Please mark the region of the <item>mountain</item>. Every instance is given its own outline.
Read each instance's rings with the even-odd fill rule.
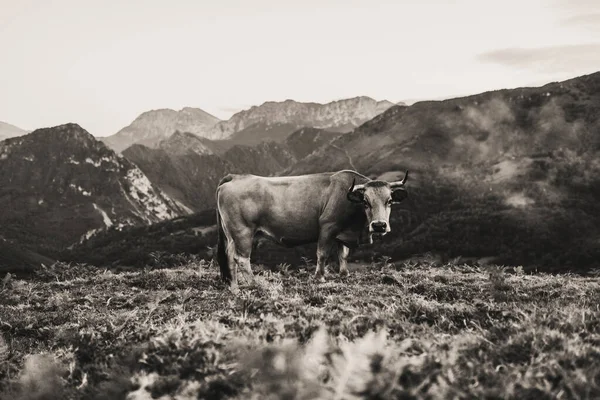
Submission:
[[[192,139],[189,134],[223,144],[218,150],[223,151],[234,145],[245,145],[252,146],[265,141],[282,142],[290,134],[303,127],[313,127],[341,133],[350,131],[364,122],[383,112],[394,104],[388,101],[377,101],[365,96],[322,104],[314,103],[304,103],[288,100],[281,102],[268,102],[234,114],[228,121],[220,121],[215,117],[199,109],[185,108],[180,111],[168,109],[153,110],[143,113],[129,125],[114,135],[100,139],[115,151],[120,152],[133,144],[141,144],[151,148],[165,148],[165,145],[172,145],[176,148],[182,148],[176,142],[188,143]],[[177,131],[178,133],[176,140],[161,144]],[[201,146],[199,141],[195,146]]]
[[[169,137],[176,131],[188,132],[203,136],[220,120],[212,115],[198,108],[185,107],[179,111],[168,109],[161,109],[148,111],[143,113],[139,116],[128,126],[122,129],[114,135],[100,139],[117,152],[120,152],[133,144],[143,144],[152,147],[156,146],[160,141]]]
[[[28,131],[26,131],[13,125],[0,121],[0,140],[4,140],[4,139],[23,135],[28,133]]]
[[[126,159],[114,153],[77,124],[66,124],[50,128],[39,129],[27,135],[0,141],[0,217],[0,235],[36,250],[53,250],[68,246],[101,229],[136,224],[147,224],[175,217],[188,212],[182,205],[176,203],[152,184],[139,168]]]
[[[272,142],[261,142],[252,146],[246,145],[236,145],[231,141],[214,141],[187,133],[178,132],[160,143],[157,149],[141,145],[134,145],[123,151],[123,156],[133,162],[147,175],[151,182],[157,186],[171,197],[192,210],[199,212],[215,206],[215,190],[221,178],[228,173],[248,173],[268,176],[277,174],[330,141],[340,134],[314,128],[303,128],[288,136],[282,143]]]
[[[300,160],[307,156],[316,150],[331,142],[335,138],[342,135],[339,133],[316,128],[301,128],[285,138],[284,143],[290,153],[298,160]]]
[[[263,175],[270,175],[286,168],[296,161],[284,145],[266,142],[255,146],[235,145],[217,154],[204,152],[204,147],[198,152],[192,150],[193,146],[189,146],[190,151],[183,151],[187,146],[178,147],[175,152],[172,146],[161,142],[161,148],[155,149],[140,145],[134,145],[123,151],[123,156],[137,165],[148,177],[152,183],[156,185],[171,197],[192,210],[199,211],[214,207],[215,203],[215,191],[220,179],[228,173],[251,173]],[[188,136],[188,141],[194,144],[198,144],[198,139]],[[211,146],[208,140],[204,139],[205,143]],[[186,143],[176,139],[179,144]]]
[[[181,155],[191,153],[202,155],[215,154],[218,148],[218,145],[212,145],[213,142],[207,139],[202,138],[190,132],[185,132],[175,131],[171,136],[160,141],[157,147],[162,150],[171,155]]]
[[[541,87],[499,90],[450,100],[419,102],[409,107],[394,106],[350,133],[340,136],[281,173],[287,175],[351,168],[369,175],[395,179],[406,169],[411,171],[409,182],[409,200],[394,212],[393,233],[381,246],[390,254],[403,257],[420,252],[431,251],[450,256],[498,256],[502,263],[564,269],[599,266],[600,246],[600,101],[600,72],[561,82],[554,82]]]
[[[288,100],[281,102],[266,102],[259,106],[254,106],[249,109],[236,113],[228,120],[217,123],[206,137],[213,139],[223,139],[230,138],[235,134],[244,131],[255,138],[253,144],[262,131],[266,138],[285,137],[294,131],[302,127],[311,127],[324,129],[337,132],[348,132],[368,120],[385,111],[394,104],[388,101],[378,101],[365,96],[331,102],[326,104],[297,102],[292,100]]]
[[[142,145],[137,144],[127,148],[122,155],[139,167],[154,185],[158,187],[169,196],[192,210],[206,209],[214,205],[215,190],[220,179],[234,168],[228,161],[214,154],[199,154],[192,152],[180,154],[171,154],[163,149],[155,149]]]
[[[349,133],[321,140],[323,132],[304,129],[286,137],[282,145],[295,160],[290,166],[273,174],[288,175],[352,168],[370,176],[388,180],[399,179],[408,168],[408,199],[393,209],[391,215],[392,232],[380,241],[351,251],[351,260],[376,260],[385,255],[393,262],[404,260],[409,264],[412,257],[431,260],[432,264],[450,261],[460,264],[483,263],[491,259],[500,265],[524,266],[525,271],[582,272],[600,268],[600,114],[600,72],[535,88],[507,89],[447,100],[420,102],[410,106],[394,106]],[[180,228],[167,221],[154,234],[129,229],[128,233],[106,232],[76,248],[79,259],[93,252],[99,261],[120,262],[113,249],[124,247],[131,236],[148,252],[156,248],[175,253],[188,250],[193,242],[198,254],[207,255],[205,247],[215,244],[214,232],[207,230],[214,221],[214,211],[209,209],[199,220],[182,217]],[[273,265],[280,263],[302,263],[302,257],[314,258],[314,245],[289,249],[267,244],[253,253],[253,261]]]

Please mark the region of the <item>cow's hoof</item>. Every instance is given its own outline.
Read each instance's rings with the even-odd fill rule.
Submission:
[[[326,281],[324,275],[318,274],[320,275],[316,275],[315,278],[316,282],[321,283],[327,282]]]
[[[230,285],[229,287],[229,291],[234,294],[238,294],[240,290],[238,285]]]
[[[340,270],[340,276],[345,277],[349,276],[349,271],[346,269],[342,270]]]

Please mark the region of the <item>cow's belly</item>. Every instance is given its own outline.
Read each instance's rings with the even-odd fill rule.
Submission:
[[[270,224],[267,226],[261,226],[257,227],[257,234],[268,238],[275,242],[287,247],[291,247],[306,244],[317,242],[319,230],[318,223],[312,224],[307,221],[303,221],[300,223],[296,223],[288,221],[287,223],[275,224]]]

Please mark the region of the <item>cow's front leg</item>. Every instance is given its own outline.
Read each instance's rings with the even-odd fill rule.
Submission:
[[[337,253],[339,268],[339,272],[341,276],[348,276],[349,272],[347,266],[347,259],[349,252],[349,248],[341,243],[338,243],[338,255]]]
[[[330,229],[323,229],[318,241],[317,250],[317,265],[315,277],[317,281],[321,282],[325,282],[325,267],[331,253],[332,249],[336,244],[334,239],[335,235],[333,233]]]

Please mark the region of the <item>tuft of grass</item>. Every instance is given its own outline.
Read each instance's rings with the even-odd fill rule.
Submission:
[[[392,265],[386,258],[380,262],[355,266],[347,279],[330,272],[325,283],[314,282],[310,267],[282,271],[254,265],[255,282],[241,284],[239,294],[233,294],[218,280],[218,269],[203,261],[189,260],[187,264],[167,269],[152,267],[142,271],[114,272],[83,265],[58,264],[43,270],[35,280],[10,279],[0,290],[0,399],[138,399],[161,398],[261,399],[514,398],[594,398],[600,396],[600,278],[569,275],[526,275],[520,268],[484,267],[462,264],[458,259],[437,268],[428,262]]]

